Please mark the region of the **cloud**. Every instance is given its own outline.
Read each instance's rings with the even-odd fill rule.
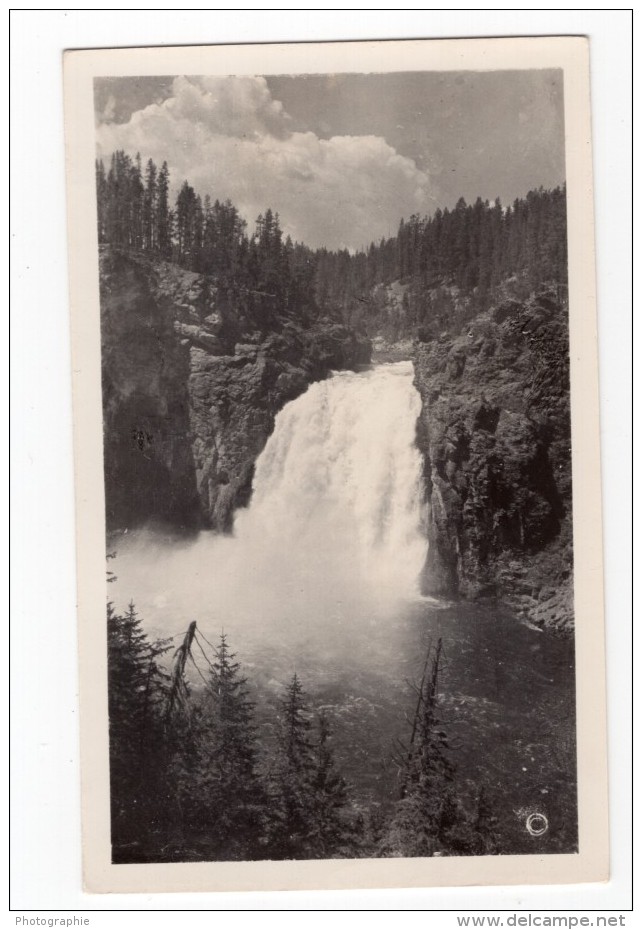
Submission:
[[[380,136],[335,136],[323,140],[312,132],[290,131],[291,120],[280,102],[272,97],[265,79],[258,77],[175,77],[170,98],[134,112],[127,123],[102,122],[97,132],[99,154],[107,158],[117,148],[161,163],[166,159],[175,185],[187,178],[199,193],[232,200],[250,224],[269,206],[280,213],[285,232],[313,247],[320,246],[357,248],[379,238],[395,233],[400,217],[431,209],[431,179],[411,159],[401,155]]]
[[[100,116],[101,121],[107,122],[111,122],[114,118],[116,109],[116,101],[114,95],[109,95],[103,111]]]
[[[258,138],[264,134],[281,137],[286,133],[288,118],[280,102],[272,99],[265,79],[250,77],[223,78],[214,76],[197,78],[178,77],[174,81],[173,94],[161,107],[175,120],[193,122],[217,134],[241,138]]]

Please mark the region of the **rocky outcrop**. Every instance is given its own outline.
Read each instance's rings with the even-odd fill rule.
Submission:
[[[369,361],[370,344],[336,321],[327,318],[301,321],[274,313],[267,319],[257,316],[239,294],[218,286],[215,280],[148,257],[104,248],[101,252],[100,269],[106,505],[108,529],[121,529],[155,519],[188,530],[201,525],[228,531],[235,507],[248,503],[255,461],[272,431],[275,415],[283,405],[334,369],[352,368]]]
[[[432,595],[501,598],[526,619],[541,626],[563,630],[572,627],[571,475],[567,312],[551,291],[521,301],[506,299],[472,321],[457,338],[447,333],[416,347],[415,380],[423,402],[417,440],[424,455],[426,488],[430,505],[428,557],[423,574],[423,591]]]

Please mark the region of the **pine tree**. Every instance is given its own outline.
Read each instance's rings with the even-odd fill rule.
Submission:
[[[292,771],[299,773],[308,771],[311,765],[312,755],[312,745],[308,735],[312,725],[308,719],[304,690],[295,671],[286,691],[286,697],[282,704],[283,716],[283,732],[282,737],[284,753],[289,767]]]
[[[337,771],[331,746],[331,729],[327,714],[323,711],[318,714],[318,737],[314,748],[315,760],[315,768],[312,780],[313,805],[313,833],[310,844],[318,858],[334,858],[354,855],[356,838],[356,822],[349,805],[348,786],[342,775]]]
[[[254,706],[249,697],[246,678],[241,675],[240,666],[229,649],[226,635],[222,634],[211,663],[208,684],[195,727],[195,753],[179,774],[182,807],[185,814],[186,831],[198,844],[206,858],[246,859],[256,857],[259,853],[265,813],[265,795],[257,773],[256,732],[253,722]]]
[[[453,790],[454,769],[449,757],[448,742],[438,716],[438,683],[442,650],[441,638],[433,654],[429,649],[423,678],[419,689],[417,708],[402,774],[401,799],[397,804],[393,818],[382,846],[382,854],[396,856],[430,856],[447,852],[446,835],[457,820],[457,804]]]
[[[169,204],[169,169],[166,161],[164,161],[158,176],[157,187],[156,218],[156,223],[158,242],[158,249],[162,257],[167,258],[171,258],[171,230]]]
[[[103,161],[96,160],[95,164],[96,174],[97,217],[98,231],[98,242],[101,244],[107,241],[107,220],[108,198],[107,180]]]
[[[254,745],[255,729],[253,722],[253,704],[250,700],[247,688],[247,679],[240,674],[240,664],[235,661],[236,654],[229,651],[226,634],[222,633],[218,647],[215,652],[210,675],[209,688],[206,701],[206,709],[211,712],[212,722],[212,729],[216,734],[218,748],[222,757],[222,763],[232,772],[232,777],[244,779],[252,778],[256,761],[256,754]]]
[[[149,251],[153,251],[157,245],[157,198],[158,194],[157,185],[157,169],[155,164],[151,158],[147,162],[145,177],[144,223],[144,247]]]
[[[167,678],[159,660],[170,649],[167,641],[149,642],[132,602],[124,615],[117,614],[110,603],[107,607],[108,662],[108,696],[110,747],[112,846],[115,858],[123,861],[154,849],[162,833],[160,813],[163,804],[164,778],[164,713]]]
[[[309,858],[313,822],[311,783],[315,773],[315,763],[313,747],[310,737],[311,726],[307,711],[304,692],[298,676],[294,673],[281,704],[279,744],[279,752],[276,771],[273,778],[272,797],[271,850],[277,858]]]
[[[498,853],[497,821],[483,786],[479,789],[476,803],[472,811],[466,806],[461,785],[456,785],[456,768],[451,760],[448,740],[438,713],[438,687],[441,668],[442,644],[440,638],[435,649],[429,649],[420,686],[409,746],[406,751],[402,769],[401,796],[379,848],[380,854],[390,856],[493,855]]]
[[[144,238],[144,201],[145,191],[142,180],[141,160],[140,153],[137,153],[134,164],[131,169],[130,174],[130,193],[129,193],[131,209],[130,218],[129,241],[128,245],[137,250],[143,248]]]
[[[315,740],[305,695],[300,681],[295,672],[286,690],[286,696],[281,705],[279,747],[276,767],[272,780],[272,815],[270,827],[270,850],[273,857],[302,859],[339,857],[353,855],[356,848],[356,818],[350,806],[347,784],[336,768],[330,744],[331,732],[327,714],[321,713],[318,718],[318,734]]]
[[[177,197],[176,206],[176,227],[178,258],[178,262],[192,268],[193,250],[195,239],[195,221],[197,202],[195,191],[188,182],[184,181]]]

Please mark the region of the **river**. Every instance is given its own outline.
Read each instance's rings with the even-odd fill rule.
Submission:
[[[415,444],[415,427],[420,408],[411,361],[378,365],[360,373],[342,372],[314,385],[278,413],[274,431],[257,463],[250,507],[237,513],[232,537],[203,532],[195,539],[179,539],[156,529],[124,534],[110,542],[118,557],[111,564],[118,578],[109,592],[118,608],[133,599],[150,635],[177,638],[192,620],[213,645],[224,629],[253,691],[262,738],[268,740],[284,684],[296,669],[312,704],[330,711],[338,762],[364,804],[390,805],[399,793],[394,753],[407,737],[414,703],[413,685],[419,681],[427,647],[442,637],[445,659],[440,684],[440,713],[463,786],[472,796],[482,783],[495,808],[504,851],[519,853],[570,852],[576,844],[574,705],[574,657],[571,643],[529,628],[500,608],[438,601],[419,596],[418,577],[426,556],[421,458]],[[198,669],[190,667],[195,689],[201,685]],[[203,675],[207,673],[206,659],[195,652]]]

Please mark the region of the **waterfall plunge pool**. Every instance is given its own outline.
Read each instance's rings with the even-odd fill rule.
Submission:
[[[378,365],[360,373],[342,372],[312,386],[278,414],[273,433],[257,463],[250,507],[238,512],[231,538],[203,532],[193,541],[141,529],[109,542],[118,555],[110,565],[118,578],[108,591],[118,610],[133,600],[150,636],[179,637],[192,620],[213,645],[223,629],[243,668],[256,703],[258,728],[267,741],[284,686],[296,669],[313,706],[329,711],[337,761],[364,804],[391,805],[399,790],[394,754],[398,739],[406,740],[415,700],[413,685],[419,681],[427,647],[442,636],[445,660],[440,683],[440,713],[459,771],[474,785],[483,783],[500,822],[504,848],[512,852],[572,852],[576,842],[575,787],[574,656],[571,644],[526,627],[503,610],[460,603],[444,604],[419,597],[417,580],[426,555],[421,459],[414,440],[420,405],[410,361]],[[532,812],[545,814],[550,829],[536,839],[524,827]],[[195,669],[191,671],[195,689],[202,684]]]

